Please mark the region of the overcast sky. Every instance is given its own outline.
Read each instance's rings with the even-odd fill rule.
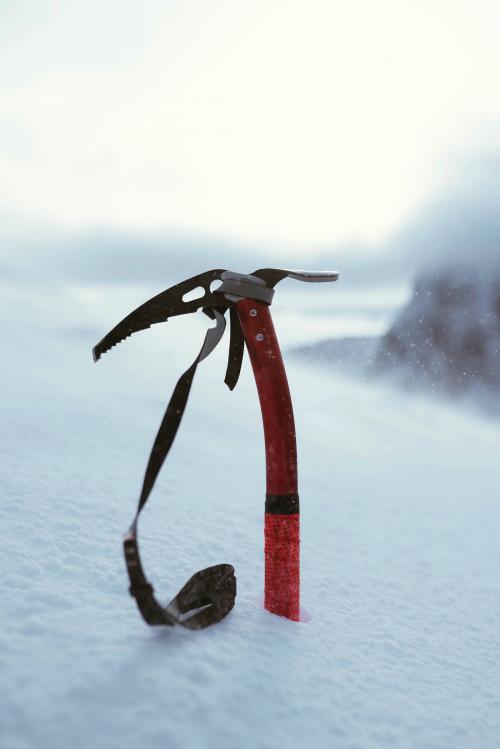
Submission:
[[[430,196],[442,190],[463,150],[498,146],[495,131],[500,118],[500,2],[496,0],[341,0],[251,0],[146,0],[142,2],[122,0],[4,0],[0,5],[0,212],[23,225],[39,221],[61,228],[104,226],[123,231],[180,231],[302,251],[355,241],[376,248],[400,228]]]

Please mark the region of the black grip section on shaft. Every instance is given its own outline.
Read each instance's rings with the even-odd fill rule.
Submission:
[[[282,515],[299,513],[299,496],[296,492],[291,494],[278,495],[270,494],[266,494],[265,511],[268,514]]]

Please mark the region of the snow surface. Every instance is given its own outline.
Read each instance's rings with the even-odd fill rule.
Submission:
[[[140,543],[146,570],[160,598],[169,599],[195,570],[221,561],[235,564],[238,583],[236,608],[222,623],[202,632],[148,629],[128,594],[120,541],[133,516],[149,448],[174,383],[197,351],[206,324],[199,316],[171,322],[130,339],[93,365],[89,349],[137,300],[113,298],[104,309],[90,288],[77,294],[53,288],[43,298],[34,290],[3,290],[10,321],[3,335],[3,469],[0,625],[0,746],[4,749],[37,749],[138,747],[260,749],[307,747],[433,749],[492,749],[500,745],[500,476],[498,468],[500,429],[496,423],[425,400],[313,370],[290,360],[289,375],[297,421],[302,519],[302,604],[311,621],[293,624],[262,609],[264,465],[259,407],[247,360],[238,390],[230,394],[222,384],[225,351],[219,351],[201,366],[180,433],[140,524]]]

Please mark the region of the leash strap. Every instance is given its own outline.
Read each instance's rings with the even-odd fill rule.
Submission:
[[[233,567],[228,564],[218,564],[195,573],[166,607],[162,606],[154,596],[154,589],[145,576],[140,558],[138,544],[138,520],[154,486],[158,475],[172,445],[181,422],[198,365],[211,354],[223,336],[226,322],[223,314],[213,308],[208,315],[216,320],[216,326],[208,330],[198,356],[187,370],[179,378],[169,402],[152,448],[145,474],[136,514],[124,541],[124,555],[130,582],[129,591],[135,599],[140,612],[146,622],[153,626],[163,625],[172,626],[178,624],[190,629],[202,629],[223,619],[234,606],[236,594],[236,580]],[[232,331],[229,360],[226,381],[236,384],[241,366],[242,346],[239,367],[236,359],[240,346],[235,324],[231,315]]]
[[[237,311],[232,305],[229,310],[230,314],[230,339],[228,361],[224,382],[232,392],[235,387],[239,378],[241,370],[245,346],[243,334]]]

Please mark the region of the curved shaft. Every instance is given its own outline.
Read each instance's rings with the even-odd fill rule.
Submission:
[[[300,576],[299,532],[299,504],[297,490],[297,459],[295,429],[291,399],[285,370],[269,307],[264,303],[249,299],[243,299],[235,304],[250,358],[256,382],[261,407],[265,439],[266,461],[265,563],[265,606],[270,612],[295,620],[299,620]]]

